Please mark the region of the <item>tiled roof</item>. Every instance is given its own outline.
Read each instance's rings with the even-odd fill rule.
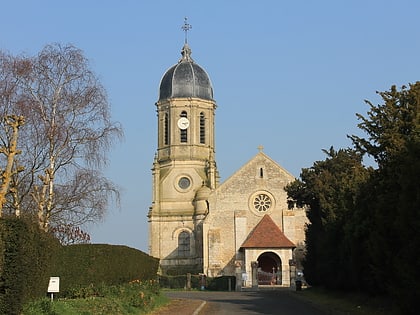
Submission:
[[[265,215],[261,220],[251,232],[248,237],[242,245],[241,248],[291,248],[296,247],[283,233],[280,229],[274,222],[269,215]]]

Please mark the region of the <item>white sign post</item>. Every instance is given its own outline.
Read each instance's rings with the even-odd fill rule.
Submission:
[[[60,278],[58,277],[50,277],[48,288],[48,293],[51,293],[51,301],[53,301],[53,294],[59,292],[59,288]]]

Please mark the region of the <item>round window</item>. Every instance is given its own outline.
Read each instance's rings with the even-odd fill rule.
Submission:
[[[187,189],[189,187],[191,183],[189,178],[185,177],[181,177],[178,182],[178,186],[182,189]]]
[[[254,208],[259,212],[265,212],[269,210],[272,204],[271,198],[268,195],[261,193],[259,194],[258,194],[254,197],[253,204]]]

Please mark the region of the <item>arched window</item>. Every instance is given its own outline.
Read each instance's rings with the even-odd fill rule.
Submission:
[[[263,168],[260,168],[260,178],[263,178],[264,176]]]
[[[169,145],[169,115],[170,114],[166,113],[164,115],[164,145]]]
[[[186,231],[182,231],[178,236],[178,256],[181,257],[188,257],[190,254],[190,234]]]
[[[201,112],[200,115],[200,142],[201,144],[205,144],[205,126],[205,116],[203,112]]]
[[[188,139],[187,129],[186,128],[184,129],[180,129],[180,142],[183,143],[187,143]],[[182,111],[180,115],[180,117],[184,117],[187,118],[187,113],[186,111]]]

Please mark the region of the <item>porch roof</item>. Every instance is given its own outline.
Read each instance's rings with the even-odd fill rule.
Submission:
[[[265,215],[252,231],[242,245],[241,248],[292,248],[296,247],[284,234],[271,218],[269,215]]]

